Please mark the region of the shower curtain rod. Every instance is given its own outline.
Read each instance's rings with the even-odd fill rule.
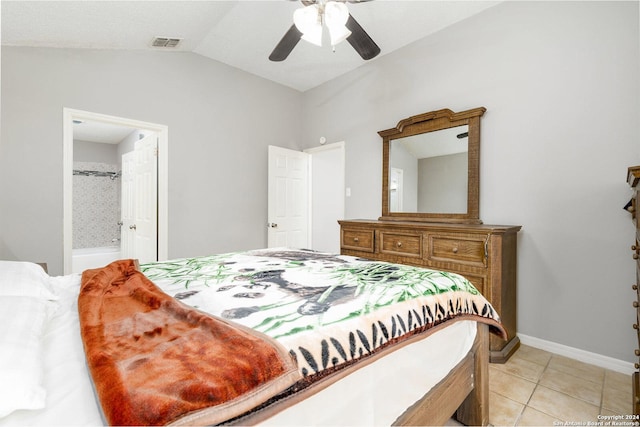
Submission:
[[[120,177],[121,175],[121,171],[117,172],[109,172],[90,170],[73,170],[73,175],[87,176],[104,177],[109,177],[113,180]]]

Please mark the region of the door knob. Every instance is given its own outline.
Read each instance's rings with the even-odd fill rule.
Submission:
[[[268,227],[273,228],[277,228],[278,224],[276,223],[268,223]]]
[[[132,225],[131,226],[130,224],[129,229],[134,230],[138,229],[137,228],[135,224]]]

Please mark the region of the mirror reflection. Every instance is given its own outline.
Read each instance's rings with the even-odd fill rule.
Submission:
[[[391,140],[389,148],[389,211],[394,212],[467,213],[468,177],[468,126],[464,125]]]

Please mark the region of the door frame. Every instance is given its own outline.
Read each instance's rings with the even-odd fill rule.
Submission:
[[[72,213],[73,209],[72,184],[73,158],[73,120],[92,121],[130,127],[157,133],[158,137],[158,231],[158,260],[168,260],[168,127],[164,125],[80,110],[63,107],[63,271],[65,275],[72,272]]]

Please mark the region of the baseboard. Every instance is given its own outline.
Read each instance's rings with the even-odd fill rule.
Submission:
[[[590,352],[530,336],[525,335],[518,333],[520,340],[523,345],[527,345],[533,347],[566,357],[614,371],[629,375],[636,371],[633,363],[624,361],[595,353]]]

